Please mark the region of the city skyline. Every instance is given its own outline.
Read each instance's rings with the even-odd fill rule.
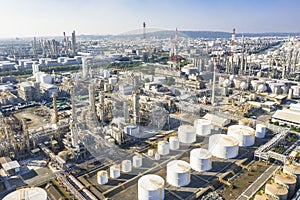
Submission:
[[[233,27],[237,28],[237,32],[244,33],[281,32],[296,32],[300,31],[300,25],[296,22],[300,17],[300,13],[296,11],[300,5],[299,1],[294,0],[282,1],[284,0],[248,1],[241,1],[235,0],[223,1],[219,0],[209,1],[202,1],[190,0],[186,1],[172,0],[159,1],[153,0],[128,0],[102,1],[90,0],[86,1],[76,0],[72,1],[64,0],[56,0],[50,1],[40,0],[31,0],[27,1],[15,0],[10,1],[1,1],[0,16],[2,20],[2,27],[0,33],[0,38],[26,37],[39,36],[58,36],[65,32],[70,35],[73,30],[76,30],[76,34],[115,35],[141,29],[144,21],[146,22],[148,28],[157,28],[163,30],[174,30],[176,26],[180,30],[217,31],[231,32]]]

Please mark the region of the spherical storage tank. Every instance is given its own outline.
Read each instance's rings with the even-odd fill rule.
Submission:
[[[211,153],[208,150],[200,148],[196,148],[196,149],[191,150],[190,155],[190,164],[191,168],[195,170],[195,171],[202,172],[210,170],[212,167],[211,157]]]
[[[157,175],[153,174],[149,174],[141,177],[138,181],[138,200],[163,200],[164,198],[164,185],[165,183],[163,178]]]
[[[110,177],[112,178],[116,178],[120,177],[120,165],[112,165],[110,168]]]
[[[256,125],[256,129],[255,136],[258,138],[264,138],[265,136],[266,130],[266,126],[262,124],[258,124]]]
[[[178,137],[180,142],[189,144],[195,142],[196,140],[196,133],[195,133],[196,131],[194,127],[189,125],[183,125],[178,128]]]
[[[133,156],[133,167],[138,168],[142,166],[142,156],[136,155],[137,156]]]
[[[209,150],[213,156],[215,156],[219,158],[222,158],[227,159],[236,157],[238,154],[239,147],[238,144],[239,144],[238,140],[233,137],[227,135],[221,134],[216,134],[209,137]]]
[[[297,179],[295,176],[296,175],[291,175],[283,173],[279,173],[281,172],[277,173],[276,172],[275,179],[274,177],[275,183],[276,183],[288,186],[288,198],[290,198],[294,195],[296,187]]]
[[[10,193],[3,198],[3,200],[29,200],[33,199],[42,200],[46,200],[48,199],[47,192],[43,189],[39,187],[31,187],[29,188],[23,188]]]
[[[170,161],[167,165],[167,182],[171,185],[179,187],[188,185],[190,182],[190,167],[189,163],[186,162],[181,160],[172,160],[174,161]]]
[[[165,141],[160,141],[159,143],[158,141],[157,152],[161,155],[168,155],[169,153],[169,142]]]
[[[265,189],[265,193],[271,195],[271,196],[275,196],[279,198],[279,200],[287,200],[288,196],[288,190],[286,186],[274,183],[268,183],[267,185],[266,183]]]
[[[107,183],[108,181],[108,173],[106,171],[102,170],[100,171],[98,171],[97,174],[97,180],[98,184],[102,185]]]
[[[169,138],[169,146],[170,150],[178,150],[179,148],[179,141],[178,137],[173,136]]]
[[[132,164],[131,160],[123,160],[122,163],[122,172],[126,172],[124,173],[128,172],[131,172],[132,170]]]
[[[251,146],[254,144],[255,140],[255,130],[252,128],[247,126],[241,125],[233,125],[229,127],[228,126],[227,135],[228,135],[233,137],[238,140],[239,144],[239,146]]]
[[[196,134],[199,135],[206,136],[210,134],[211,132],[211,122],[209,120],[203,119],[198,119],[194,121],[194,127],[196,130]]]

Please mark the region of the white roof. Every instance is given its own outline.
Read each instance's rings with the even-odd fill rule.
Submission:
[[[225,126],[230,123],[230,119],[228,119],[215,115],[208,113],[202,118],[209,120],[213,125],[224,126]]]
[[[20,166],[18,162],[19,161],[13,161],[6,163],[2,164],[2,166],[5,171],[10,171],[8,170],[19,168]]]
[[[287,109],[283,110],[277,110],[272,117],[273,118],[279,119],[280,120],[284,120],[289,122],[298,123],[300,124],[300,112],[295,111]]]

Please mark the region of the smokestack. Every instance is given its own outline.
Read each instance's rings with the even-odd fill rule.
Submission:
[[[233,56],[234,55],[235,47],[235,29],[234,27],[232,33],[231,46],[231,55]]]
[[[211,103],[213,107],[215,103],[215,89],[216,75],[217,64],[215,60],[214,61],[214,67],[213,80],[212,95]]]
[[[139,105],[139,95],[136,91],[133,95],[133,123],[136,124],[138,123],[139,119],[140,106]]]

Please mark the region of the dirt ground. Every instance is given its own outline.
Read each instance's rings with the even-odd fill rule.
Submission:
[[[27,119],[27,123],[29,131],[37,130],[38,129],[43,126],[44,126],[51,121],[51,117],[50,116],[47,112],[47,111],[42,108],[31,108],[27,109],[15,114],[14,116],[19,120],[23,119],[23,118]],[[41,116],[33,113],[35,112],[39,112],[39,111],[43,112],[44,110],[46,115],[45,116]]]

